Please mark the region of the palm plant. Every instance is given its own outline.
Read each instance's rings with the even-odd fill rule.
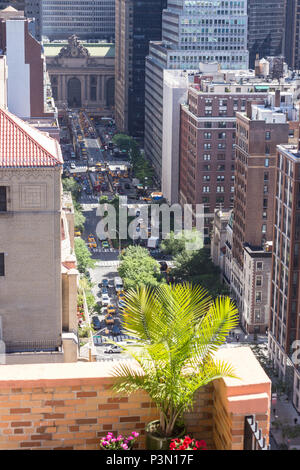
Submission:
[[[115,382],[114,391],[129,394],[140,389],[145,390],[160,411],[160,436],[170,437],[182,419],[184,412],[192,408],[196,390],[216,379],[224,377],[234,377],[234,371],[229,364],[213,359],[214,353],[224,341],[230,330],[238,324],[237,309],[229,297],[221,297],[213,301],[203,288],[186,284],[173,286],[162,285],[154,290],[143,287],[136,290],[130,290],[126,295],[126,307],[123,313],[123,326],[125,333],[136,339],[134,343],[123,348],[136,360],[140,367],[121,362],[114,370]]]

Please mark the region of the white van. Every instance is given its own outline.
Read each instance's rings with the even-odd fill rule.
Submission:
[[[123,282],[121,278],[119,277],[115,277],[114,280],[114,285],[115,289],[117,292],[123,290]]]

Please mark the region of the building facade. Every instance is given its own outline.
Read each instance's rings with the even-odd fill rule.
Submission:
[[[278,371],[279,377],[286,381],[293,392],[293,402],[296,409],[300,412],[300,375],[299,366],[296,361],[299,357],[298,348],[294,341],[299,341],[300,326],[299,321],[300,266],[299,262],[300,218],[300,203],[299,199],[300,189],[300,161],[299,145],[278,145],[276,165],[277,170],[276,187],[276,200],[274,216],[273,248],[272,261],[272,276],[269,339],[269,353],[274,365]],[[296,359],[292,357],[296,351]]]
[[[145,59],[149,51],[149,42],[161,40],[162,30],[162,10],[167,7],[167,0],[145,0],[138,2],[131,0],[118,0],[116,3],[116,65],[115,100],[116,104],[115,111],[115,116],[117,128],[121,131],[137,137],[143,137],[144,131],[144,112],[145,90]]]
[[[114,45],[102,43],[86,43],[80,42],[76,36],[72,36],[66,43],[57,42],[51,43],[46,41],[43,45],[47,68],[51,81],[53,97],[58,110],[62,110],[68,107],[73,108],[79,108],[83,107],[93,113],[103,115],[111,115],[114,107]]]
[[[69,359],[77,361],[76,309],[77,276],[76,261],[72,248],[72,240],[74,234],[62,208],[61,177],[63,160],[58,142],[27,124],[1,107],[0,112],[0,298],[1,340],[5,345],[7,363],[24,362],[64,362],[64,337],[66,333],[69,338],[67,346]],[[68,290],[62,284],[62,270],[68,285]],[[67,318],[66,304],[70,310]]]
[[[114,39],[115,29],[115,4],[114,0],[74,0],[70,1],[60,0],[42,0],[40,17],[41,27],[41,36],[47,37],[51,40],[61,39],[65,39],[74,34],[83,39],[102,39],[110,42]]]
[[[225,69],[248,69],[247,32],[247,2],[201,2],[197,5],[186,0],[181,0],[176,2],[168,2],[168,8],[163,12],[162,27],[162,42],[151,42],[149,48],[149,54],[146,59],[145,88],[145,155],[153,164],[158,181],[161,181],[162,173],[162,140],[163,110],[162,106],[163,100],[163,69],[174,69],[193,70],[198,67],[199,62],[217,62]]]
[[[199,78],[199,82],[189,86],[187,103],[181,106],[180,150],[179,155],[179,201],[182,205],[187,204],[204,204],[205,219],[204,226],[206,243],[209,243],[210,227],[214,214],[215,207],[227,210],[233,208],[234,186],[236,127],[236,112],[245,111],[248,98],[262,100],[267,95],[258,90],[255,85],[250,83],[243,85],[234,82],[230,83],[220,77],[213,80],[205,76]]]
[[[51,94],[51,87],[47,74],[45,61],[40,43],[30,34],[29,29],[30,20],[25,19],[22,12],[16,12],[8,15],[5,9],[0,14],[0,49],[5,53],[8,71],[7,90],[7,104],[10,111],[20,117],[25,118],[41,117],[40,118],[55,116],[56,111]]]
[[[248,0],[248,39],[249,61],[249,67],[253,69],[257,53],[260,59],[267,56],[278,56],[282,54],[284,49],[285,31],[286,0]]]
[[[298,138],[297,123],[298,113],[294,105],[292,92],[281,93],[277,90],[268,94],[268,98],[264,105],[248,102],[247,113],[237,113],[236,140],[235,184],[232,262],[232,279],[233,291],[236,297],[240,312],[241,322],[248,333],[265,332],[269,322],[268,314],[270,302],[268,291],[270,279],[270,254],[273,237],[273,231],[276,185],[276,146],[281,142],[288,142]]]

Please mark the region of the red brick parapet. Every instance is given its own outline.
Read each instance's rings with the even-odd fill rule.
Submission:
[[[99,439],[109,431],[126,434],[136,431],[140,432],[139,448],[144,448],[144,429],[146,423],[158,417],[158,411],[145,392],[138,392],[128,397],[116,395],[110,390],[114,380],[112,376],[112,363],[80,363],[8,365],[0,366],[0,449],[42,448],[47,449],[99,449]],[[232,362],[240,379],[230,379],[220,380],[207,387],[200,389],[196,395],[194,410],[185,416],[187,431],[196,437],[207,440],[210,448],[225,449],[242,449],[244,418],[246,414],[255,414],[267,438],[269,422],[270,384],[249,348],[239,348],[231,351],[222,348],[217,357],[227,360],[232,356]]]

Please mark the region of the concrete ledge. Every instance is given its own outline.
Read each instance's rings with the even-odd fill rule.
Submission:
[[[242,414],[246,415],[264,413],[270,408],[270,398],[266,392],[261,394],[252,394],[241,396],[228,397],[228,411],[235,414]]]

